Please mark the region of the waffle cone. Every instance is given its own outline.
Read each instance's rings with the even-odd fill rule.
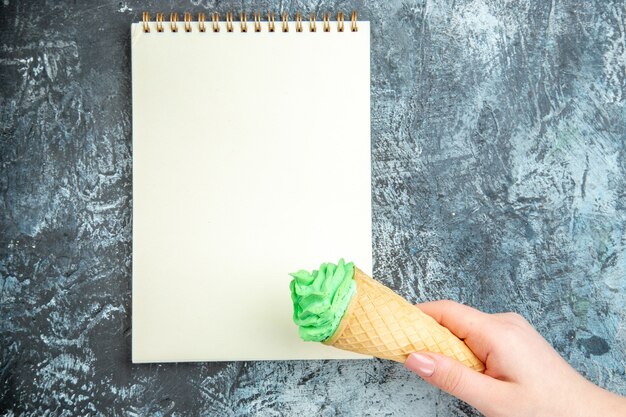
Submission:
[[[465,343],[418,308],[385,286],[374,280],[355,267],[354,276],[356,283],[356,292],[335,333],[323,343],[340,349],[400,362],[404,362],[410,353],[421,351],[440,353],[456,359],[465,365],[480,372],[484,371],[484,365],[471,351]]]

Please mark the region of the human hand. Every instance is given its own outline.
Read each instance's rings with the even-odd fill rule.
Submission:
[[[406,359],[405,366],[419,375],[428,382],[468,403],[489,417],[504,416],[510,417],[533,416],[626,416],[626,399],[602,389],[589,382],[574,370],[523,317],[515,313],[488,314],[452,301],[436,301],[417,305],[419,308],[464,341],[486,367],[484,374],[477,372],[446,356],[428,352],[413,353]]]

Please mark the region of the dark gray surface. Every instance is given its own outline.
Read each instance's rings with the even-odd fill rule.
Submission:
[[[625,3],[620,0],[451,1],[318,2],[315,11],[359,9],[362,18],[372,20],[372,136],[375,275],[415,302],[449,297],[491,312],[515,310],[527,317],[569,362],[592,381],[626,395],[625,359],[626,343],[626,86]],[[0,413],[7,415],[138,415],[419,415],[476,415],[469,407],[427,385],[398,364],[383,361],[263,362],[132,366],[130,362],[131,240],[131,96],[129,26],[144,11],[224,11],[280,9],[310,11],[304,2],[117,2],[4,2],[0,6]],[[164,95],[176,87],[163,85]]]

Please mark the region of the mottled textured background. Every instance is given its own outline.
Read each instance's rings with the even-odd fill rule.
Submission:
[[[258,362],[131,366],[131,92],[129,26],[142,12],[256,10],[297,11],[356,10],[372,23],[372,136],[375,275],[415,302],[449,297],[491,312],[515,309],[529,319],[572,365],[599,385],[626,395],[626,4],[620,0],[421,1],[337,2],[187,2],[44,2],[3,0],[0,8],[0,412],[5,415],[81,415],[178,416],[199,414],[224,416],[333,415],[477,415],[471,408],[431,387],[397,364],[383,361]],[[165,94],[176,86],[162,85]]]

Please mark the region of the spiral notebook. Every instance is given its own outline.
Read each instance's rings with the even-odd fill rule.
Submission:
[[[266,15],[220,17],[184,14],[184,18],[144,15],[144,21],[132,24],[133,174],[132,359],[135,363],[154,362],[356,358],[361,356],[316,343],[301,341],[292,319],[288,273],[345,257],[367,272],[372,270],[371,227],[369,22],[325,16],[321,19]]]

